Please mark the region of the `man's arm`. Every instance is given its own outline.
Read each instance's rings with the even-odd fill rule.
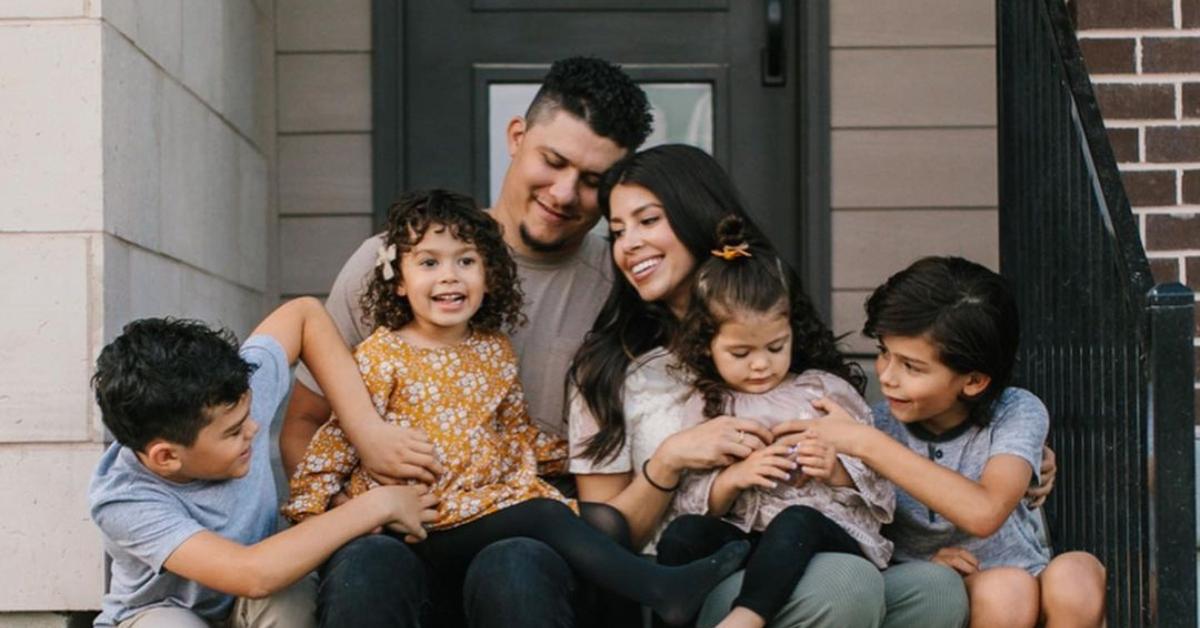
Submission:
[[[314,517],[250,546],[245,546],[206,530],[191,536],[169,555],[163,565],[167,570],[212,589],[240,597],[261,598],[287,587],[317,567],[342,545],[380,525],[387,525],[412,541],[423,539],[426,534],[421,524],[435,520],[436,498],[420,486],[388,486],[374,489],[336,509]]]
[[[289,403],[284,416],[279,438],[279,444],[283,467],[287,477],[291,477],[302,460],[307,447],[313,436],[322,424],[328,421],[331,415],[332,409],[324,397],[310,389],[298,379],[293,387]]]

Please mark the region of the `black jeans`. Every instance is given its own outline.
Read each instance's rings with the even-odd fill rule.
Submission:
[[[743,607],[753,611],[768,621],[781,609],[796,586],[812,558],[817,552],[838,552],[862,555],[858,543],[839,526],[817,510],[807,506],[791,506],[777,515],[764,531],[746,533],[731,524],[716,518],[698,515],[684,515],[674,520],[663,533],[657,545],[658,562],[667,565],[680,565],[710,554],[731,541],[746,539],[755,544],[746,566],[742,588],[733,607]]]
[[[640,617],[640,607],[580,582],[564,559],[545,543],[526,537],[509,538],[486,545],[466,563],[450,561],[435,565],[422,559],[411,546],[392,536],[381,534],[361,537],[340,548],[321,568],[317,603],[319,623],[323,628],[358,627],[372,628],[443,627],[497,628],[511,626],[552,627],[632,625],[629,618]],[[628,528],[615,509],[593,506],[591,522],[616,540],[628,546]]]

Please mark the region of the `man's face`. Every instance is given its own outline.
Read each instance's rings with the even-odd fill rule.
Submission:
[[[507,130],[508,149],[512,160],[504,178],[498,201],[493,209],[493,215],[504,225],[506,242],[519,252],[533,255],[573,250],[600,218],[597,197],[597,190],[602,174],[628,152],[611,140],[595,134],[584,121],[564,111],[551,111],[530,124],[521,118],[512,119]]]

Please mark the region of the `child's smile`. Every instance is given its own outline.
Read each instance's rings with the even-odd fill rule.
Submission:
[[[486,289],[486,275],[482,258],[475,246],[457,239],[443,225],[432,225],[418,243],[402,256],[397,294],[406,298],[412,308],[414,319],[412,323],[427,341],[451,344],[461,341],[467,334],[469,321],[482,304]]]
[[[937,348],[925,337],[884,336],[880,341],[879,352],[875,365],[882,393],[887,400],[891,413],[904,423],[922,423],[934,433],[940,433],[956,426],[966,419],[969,410],[959,396],[978,394],[971,374],[959,374],[941,362]]]

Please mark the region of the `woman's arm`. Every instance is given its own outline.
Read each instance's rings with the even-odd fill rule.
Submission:
[[[580,500],[605,503],[620,511],[628,521],[635,548],[645,544],[657,529],[674,493],[657,488],[647,480],[645,473],[660,487],[677,487],[685,470],[705,470],[730,464],[763,447],[772,437],[769,431],[757,422],[731,417],[718,417],[670,436],[660,444],[643,469],[613,474],[581,474],[576,476]]]
[[[636,475],[632,472],[609,474],[588,474],[576,476],[580,501],[605,503],[620,511],[628,523],[634,548],[641,548],[650,540],[671,500],[673,493],[659,490],[647,483],[639,470]]]

